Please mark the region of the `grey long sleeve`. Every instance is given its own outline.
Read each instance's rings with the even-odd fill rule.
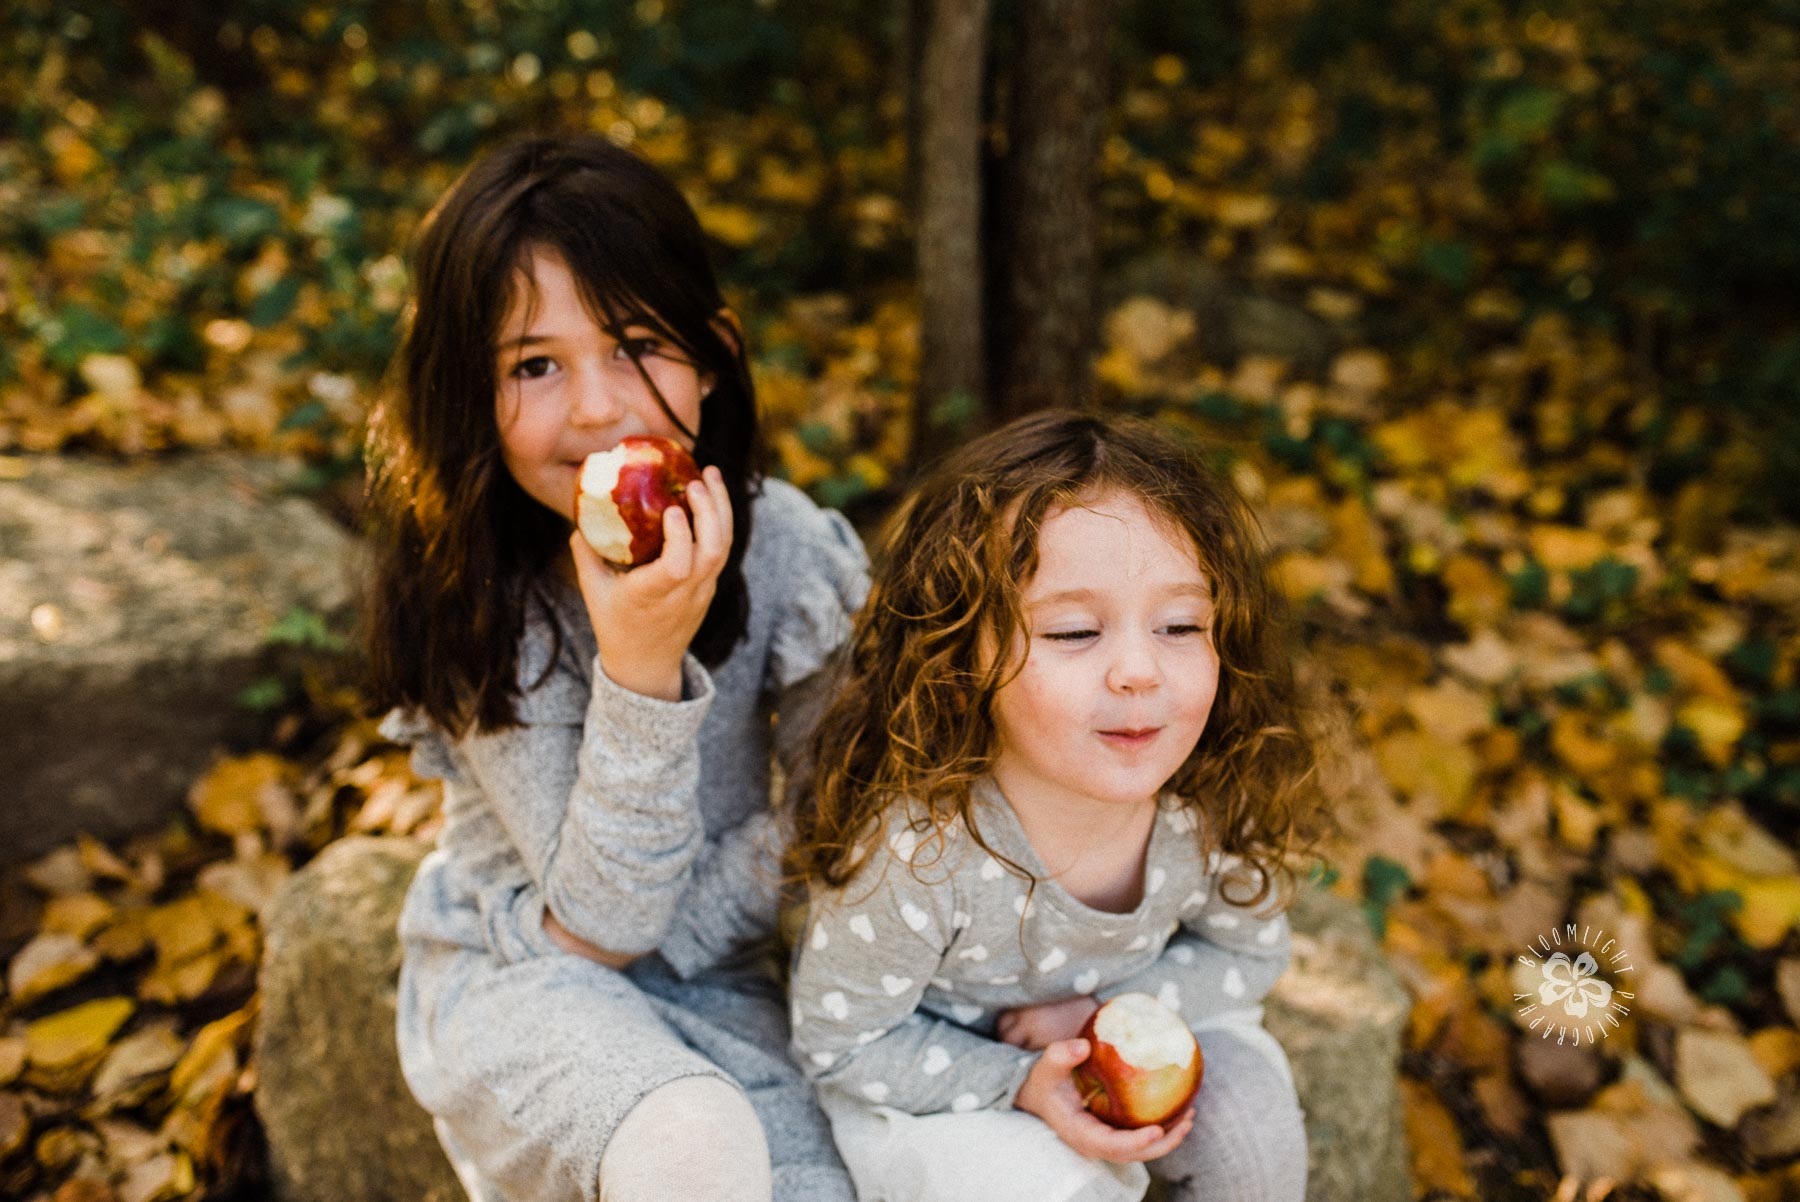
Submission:
[[[575,935],[608,951],[637,954],[657,948],[669,926],[704,838],[695,798],[700,765],[695,738],[714,694],[709,676],[690,655],[684,662],[684,693],[693,699],[670,702],[638,695],[613,684],[594,661],[591,694],[582,725],[532,721],[532,705],[520,703],[525,726],[465,737],[456,747],[461,767],[487,796],[550,912]]]

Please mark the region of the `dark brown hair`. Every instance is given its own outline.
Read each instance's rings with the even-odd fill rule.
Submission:
[[[787,863],[791,874],[837,888],[857,875],[868,838],[889,806],[907,801],[926,812],[939,838],[959,819],[980,843],[969,786],[992,770],[995,744],[992,700],[1019,665],[982,652],[982,646],[1007,648],[1024,628],[1020,592],[1036,572],[1038,530],[1053,510],[1103,495],[1128,492],[1189,537],[1215,596],[1213,636],[1220,662],[1219,688],[1204,733],[1166,787],[1199,815],[1201,850],[1242,856],[1254,905],[1281,881],[1297,838],[1306,839],[1314,793],[1314,747],[1303,731],[1282,599],[1269,583],[1255,519],[1235,489],[1168,433],[1145,421],[1054,410],[1021,419],[962,447],[933,472],[900,507],[887,525],[872,592],[856,622],[846,684],[820,723],[814,801],[799,816]]]
[[[695,214],[672,182],[656,168],[602,138],[569,136],[531,138],[495,150],[470,167],[424,220],[412,250],[413,299],[391,383],[370,422],[368,495],[375,561],[365,626],[375,706],[414,705],[452,734],[516,725],[518,646],[533,585],[552,572],[571,532],[570,522],[525,494],[504,465],[496,411],[496,341],[533,250],[552,250],[567,264],[596,320],[616,338],[625,319],[651,326],[715,383],[702,403],[694,457],[720,468],[730,496],[736,535],[711,605],[690,649],[709,667],[723,661],[746,630],[749,598],[741,561],[751,533],[750,501],[760,487],[760,452],[753,390],[742,342],[720,331],[724,304]],[[641,362],[639,374],[663,404]]]

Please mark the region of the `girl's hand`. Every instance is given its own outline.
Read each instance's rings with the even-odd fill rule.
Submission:
[[[1018,1007],[1004,1011],[997,1017],[998,1032],[1003,1042],[1029,1050],[1041,1050],[1056,1042],[1073,1039],[1079,1036],[1087,1020],[1099,1007],[1099,1002],[1091,996],[1078,995],[1058,1001]]]
[[[705,616],[733,542],[733,519],[729,496],[718,468],[709,465],[685,493],[693,521],[676,505],[663,514],[665,543],[660,558],[630,571],[618,570],[602,560],[577,530],[569,540],[579,586],[595,633],[602,669],[613,682],[630,691],[675,702],[681,698],[681,660]]]
[[[1043,1120],[1065,1143],[1084,1156],[1115,1163],[1143,1162],[1158,1159],[1172,1152],[1191,1131],[1194,1113],[1191,1107],[1169,1127],[1154,1126],[1127,1131],[1114,1129],[1086,1111],[1070,1073],[1090,1055],[1087,1040],[1069,1039],[1050,1044],[1034,1064],[1015,1097],[1014,1106]]]

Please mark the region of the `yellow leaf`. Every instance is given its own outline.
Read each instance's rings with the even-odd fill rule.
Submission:
[[[1578,852],[1591,852],[1599,830],[1604,823],[1604,817],[1599,808],[1588,802],[1571,788],[1559,782],[1552,791],[1552,804],[1556,818],[1558,835],[1567,846]]]
[[[1678,639],[1669,638],[1660,640],[1655,645],[1653,651],[1656,661],[1674,677],[1683,691],[1695,693],[1728,703],[1736,703],[1737,691],[1724,672],[1716,663],[1697,652]]]
[[[38,1020],[25,1027],[29,1079],[47,1084],[81,1078],[98,1063],[112,1037],[134,1012],[136,1006],[129,998],[113,997],[94,1000]]]
[[[50,899],[46,904],[40,923],[40,929],[46,932],[57,932],[69,935],[79,940],[85,940],[117,914],[117,907],[95,893],[83,892]]]
[[[1472,1198],[1475,1193],[1475,1183],[1468,1172],[1461,1135],[1453,1117],[1428,1084],[1403,1076],[1401,1084],[1407,1142],[1411,1151],[1414,1174],[1418,1188],[1423,1191],[1442,1191],[1459,1198]]]
[[[1611,766],[1617,758],[1618,749],[1615,743],[1590,730],[1591,720],[1578,711],[1562,711],[1553,719],[1550,734],[1550,746],[1559,759],[1578,775],[1585,776],[1599,772]]]
[[[1273,217],[1276,211],[1276,204],[1272,198],[1262,195],[1227,194],[1219,197],[1216,207],[1216,217],[1223,226],[1235,228],[1248,228],[1263,225]]]
[[[1481,559],[1464,553],[1457,553],[1446,559],[1441,577],[1450,595],[1445,607],[1449,617],[1467,630],[1474,632],[1495,626],[1508,612],[1511,605],[1510,590],[1505,581]]]
[[[1430,687],[1414,689],[1407,699],[1407,709],[1420,728],[1446,742],[1453,743],[1462,742],[1490,727],[1493,722],[1491,703],[1487,697],[1450,679],[1445,679]]]
[[[1582,528],[1554,525],[1541,525],[1533,528],[1529,537],[1533,552],[1537,559],[1551,570],[1577,570],[1590,567],[1607,553],[1609,547],[1605,538],[1594,532]]]
[[[1348,496],[1332,510],[1333,548],[1337,555],[1353,567],[1355,586],[1365,593],[1377,596],[1388,596],[1396,586],[1393,568],[1385,549],[1382,531],[1359,496]]]
[[[726,203],[712,203],[699,205],[697,214],[702,227],[708,234],[729,246],[740,248],[750,245],[761,235],[762,227],[760,220],[752,211],[744,206]]]
[[[209,949],[217,942],[218,932],[207,904],[198,894],[189,894],[174,901],[151,909],[144,917],[144,925],[156,947],[159,964],[173,964],[194,957]]]
[[[1788,931],[1800,924],[1800,877],[1779,878],[1745,878],[1735,886],[1743,902],[1742,908],[1729,916],[1746,943],[1760,950],[1772,949],[1783,941]]]
[[[1405,472],[1418,469],[1434,462],[1435,454],[1422,418],[1415,414],[1384,423],[1375,428],[1372,434],[1372,440],[1395,470]]]
[[[235,1077],[238,1071],[241,1039],[253,1009],[248,1006],[209,1024],[196,1033],[187,1050],[171,1073],[169,1086],[170,1094],[184,1104],[195,1104]]]
[[[1376,745],[1377,759],[1387,780],[1397,790],[1407,795],[1414,805],[1425,805],[1438,814],[1452,817],[1461,812],[1471,797],[1479,767],[1476,757],[1469,748],[1459,743],[1449,743],[1421,731],[1401,731],[1384,739]]]
[[[1750,1034],[1748,1042],[1752,1056],[1772,1079],[1779,1081],[1800,1064],[1800,1030],[1783,1026],[1772,1026]]]
[[[287,761],[272,753],[258,752],[246,756],[221,760],[191,787],[187,803],[202,827],[229,836],[254,833],[267,826],[268,815],[282,812],[291,806],[290,788],[291,768]]]
[[[1747,721],[1741,705],[1734,698],[1729,701],[1710,696],[1700,696],[1691,699],[1680,707],[1675,720],[1693,733],[1704,755],[1715,765],[1724,766],[1730,763],[1735,746],[1747,728]]]
[[[1331,593],[1345,588],[1353,577],[1349,566],[1336,559],[1302,552],[1291,552],[1281,555],[1274,565],[1274,576],[1288,598],[1296,602],[1304,602],[1318,595]]]

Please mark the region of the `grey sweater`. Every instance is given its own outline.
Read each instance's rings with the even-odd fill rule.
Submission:
[[[896,807],[886,820],[885,846],[877,845],[857,878],[842,890],[815,892],[790,979],[792,1050],[804,1070],[819,1084],[913,1114],[1009,1106],[1037,1054],[998,1041],[995,1021],[1003,1009],[1085,995],[1104,999],[1134,990],[1157,996],[1193,1025],[1215,1014],[1259,1005],[1289,961],[1288,920],[1235,905],[1219,892],[1232,860],[1201,857],[1192,812],[1167,804],[1154,825],[1146,859],[1143,900],[1128,914],[1093,910],[1050,879],[992,778],[975,785],[975,818],[988,845],[1038,878],[1035,890],[976,844],[960,823],[942,840]]]
[[[443,833],[411,887],[401,920],[402,938],[521,953],[517,931],[536,929],[546,905],[573,934],[611,951],[657,952],[684,976],[708,966],[774,926],[777,897],[769,803],[771,749],[790,773],[799,772],[831,656],[845,640],[868,587],[866,553],[848,521],[773,478],[755,502],[753,533],[743,561],[751,599],[748,637],[710,674],[690,656],[684,662],[683,700],[669,703],[615,686],[598,667],[596,640],[574,585],[547,581],[534,590],[519,653],[519,727],[496,732],[475,731],[455,742],[418,716],[395,710],[382,724],[383,735],[412,745],[415,772],[445,781]]]

